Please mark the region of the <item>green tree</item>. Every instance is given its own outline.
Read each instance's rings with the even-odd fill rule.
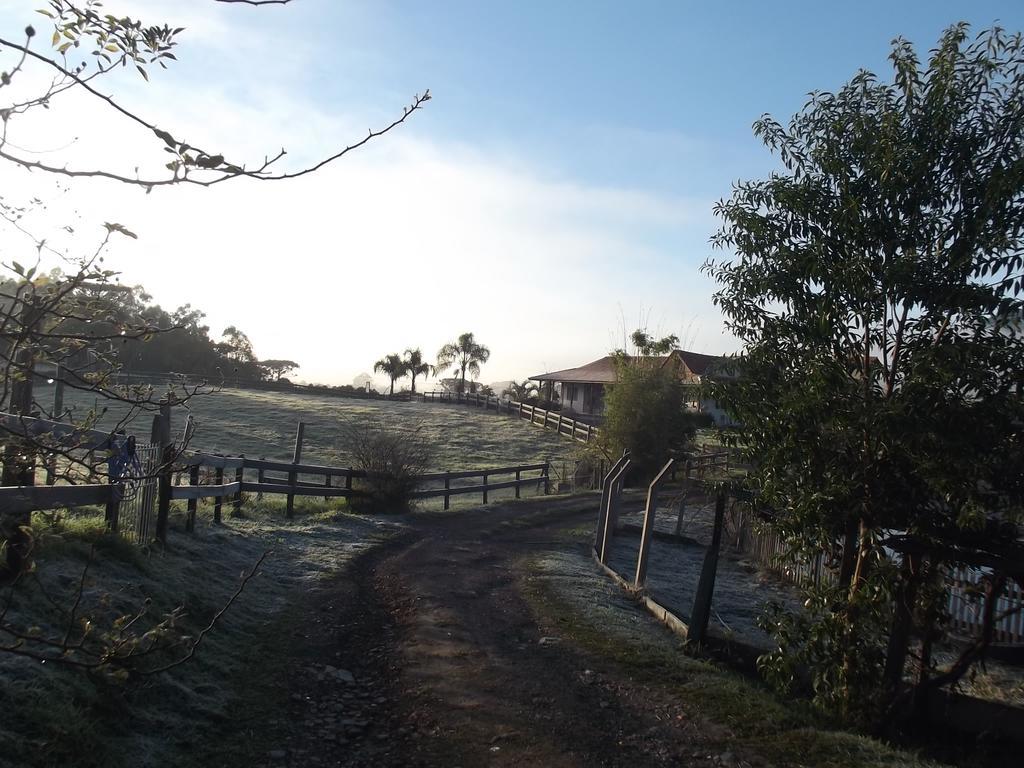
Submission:
[[[388,376],[390,380],[390,394],[394,395],[394,389],[395,381],[409,374],[405,362],[399,354],[389,354],[374,364],[374,372],[381,372]]]
[[[696,425],[696,417],[687,410],[687,390],[673,368],[661,364],[662,360],[651,360],[650,354],[669,352],[678,341],[673,335],[657,340],[638,329],[630,338],[638,354],[628,354],[622,350],[615,350],[616,381],[608,387],[605,397],[605,416],[596,445],[606,459],[620,456],[624,450],[629,450],[634,464],[642,476],[651,477],[672,456],[684,451],[694,436]]]
[[[435,376],[450,368],[459,372],[459,392],[464,392],[467,372],[474,378],[478,377],[480,373],[480,366],[488,361],[491,351],[485,346],[476,342],[473,333],[462,333],[455,342],[443,345],[437,355],[437,361],[433,368]]]
[[[226,328],[222,333],[223,340],[219,346],[227,359],[240,363],[255,363],[257,358],[254,353],[252,343],[246,334],[233,325]]]
[[[411,389],[412,393],[416,393],[416,378],[421,375],[426,377],[430,374],[431,366],[423,360],[422,353],[419,348],[413,349],[405,349],[405,356],[404,363],[407,372],[411,379]]]
[[[265,371],[268,376],[272,376],[275,381],[281,381],[282,377],[295,370],[299,367],[298,363],[290,360],[284,360],[272,359],[270,360],[263,360],[258,363],[261,370]]]
[[[948,28],[925,66],[906,40],[893,42],[891,84],[863,70],[837,93],[816,93],[786,127],[765,115],[753,130],[780,159],[785,169],[766,179],[741,183],[715,209],[724,222],[713,243],[735,255],[705,267],[720,285],[714,299],[745,348],[734,377],[716,380],[713,394],[742,425],[740,440],[754,461],[750,484],[775,513],[775,527],[798,548],[832,551],[840,559],[839,588],[813,593],[806,617],[774,616],[782,651],[764,660],[764,669],[785,684],[799,665],[810,665],[817,702],[850,718],[876,719],[903,676],[909,641],[919,645],[919,691],[952,682],[983,654],[992,633],[986,632],[947,673],[935,674],[928,655],[939,630],[945,589],[942,570],[952,564],[990,567],[982,603],[992,606],[1009,576],[1021,580],[1019,532],[1024,486],[1024,405],[1021,398],[1024,342],[1019,326],[1024,260],[1024,51],[1021,37],[993,28],[970,41],[965,23]]]

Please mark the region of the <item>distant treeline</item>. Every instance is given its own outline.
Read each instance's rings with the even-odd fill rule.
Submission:
[[[171,372],[206,379],[213,383],[224,383],[230,380],[252,382],[283,382],[286,374],[299,366],[292,360],[258,360],[247,335],[235,326],[225,328],[217,341],[211,336],[204,312],[187,304],[169,311],[155,303],[142,286],[128,287],[86,284],[74,289],[70,304],[75,310],[60,320],[60,337],[64,346],[43,357],[67,360],[69,338],[82,337],[81,351],[72,362],[76,368],[87,369],[91,359],[118,366],[123,376],[130,376],[139,372]],[[0,280],[0,295],[14,295],[19,284],[10,280]],[[59,269],[40,279],[61,283],[65,278]],[[126,327],[134,330],[123,338],[116,338]],[[148,332],[141,334],[134,332],[143,327]]]
[[[170,372],[134,371],[122,370],[116,377],[117,381],[122,384],[143,383],[157,384],[170,383],[193,385],[204,383],[219,387],[309,394],[366,399],[407,400],[412,398],[408,391],[399,392],[392,395],[347,384],[337,386],[318,384],[298,384],[285,379],[248,379],[234,376],[216,377],[193,374],[177,371]]]

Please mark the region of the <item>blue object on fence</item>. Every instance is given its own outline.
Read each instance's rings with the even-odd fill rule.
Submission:
[[[115,502],[120,501],[124,494],[124,485],[119,481],[129,473],[132,477],[139,477],[142,473],[142,468],[136,450],[136,440],[134,436],[129,436],[120,443],[120,449],[114,441],[114,435],[110,435],[111,451],[108,460],[108,472],[109,482],[115,486],[113,493]]]

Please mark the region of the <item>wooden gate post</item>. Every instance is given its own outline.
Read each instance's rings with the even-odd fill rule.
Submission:
[[[160,408],[159,415],[154,417],[152,440],[154,444],[159,446],[160,454],[160,464],[158,468],[158,504],[155,535],[160,544],[166,544],[172,483],[172,470],[174,459],[174,449],[171,437],[171,400],[166,396],[160,402]]]
[[[726,500],[726,492],[720,489],[716,501],[715,521],[711,545],[705,555],[691,613],[691,621],[687,638],[688,642],[699,643],[705,641],[710,615],[722,533]]]
[[[297,465],[301,462],[301,458],[305,424],[300,420],[297,425],[296,435],[292,463]],[[286,509],[286,513],[289,518],[294,517],[294,494],[290,492],[287,496]],[[297,471],[293,469],[288,472],[288,482],[290,487],[294,488],[297,482]]]
[[[330,474],[325,474],[325,489],[330,489],[332,486],[332,479]],[[328,502],[330,498],[329,494],[324,496],[324,501]]]
[[[521,479],[521,470],[517,468],[515,475],[516,484],[515,489],[515,498],[518,499],[520,498],[520,487],[519,483]]]
[[[8,406],[11,413],[27,417],[31,415],[33,399],[32,389],[35,360],[35,338],[43,314],[36,297],[23,301],[20,316],[21,332],[25,334],[21,344],[13,353],[8,370],[14,373],[8,392]],[[6,540],[6,570],[12,577],[31,570],[33,559],[33,542],[30,532],[32,514],[30,510],[12,514],[5,510],[0,515],[0,532]],[[7,486],[17,485],[30,486],[35,484],[35,451],[30,441],[7,437],[2,458],[2,485]]]
[[[241,484],[243,480],[244,472],[244,468],[241,466],[235,470],[235,482],[239,483],[239,488],[234,495],[232,502],[232,508],[230,514],[231,517],[236,518],[240,516],[241,512],[240,510],[242,501],[242,497]],[[244,454],[240,456],[244,461]]]
[[[544,485],[544,495],[550,495],[550,462],[546,461],[542,470],[542,473]]]
[[[188,498],[187,505],[186,532],[187,531],[192,533],[195,529],[198,501],[197,497]],[[189,484],[195,486],[199,486],[200,468],[198,464],[192,464],[189,469]]]
[[[110,486],[110,495],[106,503],[105,510],[105,521],[107,530],[113,533],[117,533],[119,529],[119,519],[120,501],[123,494],[123,488],[120,477],[114,474],[111,463],[108,463],[108,467],[112,467],[108,473],[108,482]],[[114,437],[112,434],[109,439],[109,449],[113,451]]]
[[[214,499],[214,522],[218,524],[222,523],[222,510],[223,496],[219,493]],[[215,468],[215,485],[223,485],[224,477],[224,470],[222,465]]]
[[[450,472],[446,471],[446,475],[444,480],[445,486],[444,503],[443,510],[448,510],[450,506],[450,480],[449,473]]]
[[[483,484],[483,503],[485,506],[488,502],[488,473],[484,472],[482,476]]]

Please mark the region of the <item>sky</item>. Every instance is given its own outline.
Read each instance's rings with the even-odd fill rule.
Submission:
[[[285,147],[281,169],[297,170],[389,123],[425,88],[434,97],[402,125],[311,175],[272,184],[240,179],[210,189],[175,187],[150,192],[90,178],[57,185],[41,175],[0,163],[0,196],[39,197],[25,222],[75,253],[96,247],[105,221],[119,221],[139,239],[118,238],[105,258],[126,284],[141,283],[165,309],[188,303],[205,311],[214,336],[231,324],[249,334],[258,357],[299,361],[298,381],[346,384],[387,354],[418,346],[430,360],[442,344],[469,330],[492,351],[481,377],[484,382],[516,379],[586,363],[623,344],[623,333],[641,325],[658,334],[676,333],[691,351],[720,354],[739,350],[712,301],[715,286],[699,269],[709,257],[728,258],[708,244],[717,224],[712,208],[739,180],[764,177],[777,162],[752,134],[750,124],[765,112],[786,121],[814,90],[836,90],[862,67],[889,79],[887,57],[893,37],[904,36],[924,54],[952,22],[1024,30],[1022,2],[614,2],[360,2],[305,0],[260,8],[201,0],[105,0],[104,11],[185,29],[169,70],[154,70],[148,83],[127,69],[100,89],[177,137],[250,165]],[[10,122],[8,140],[39,158],[60,164],[146,171],[166,163],[159,140],[89,96],[70,94],[47,110]],[[37,26],[41,48],[50,44],[41,0],[0,0],[0,36],[20,41],[25,24]],[[31,243],[8,227],[0,230],[0,262],[31,251]],[[17,86],[30,91],[44,74],[37,70],[21,75]],[[0,51],[0,69],[13,66],[10,51]]]

